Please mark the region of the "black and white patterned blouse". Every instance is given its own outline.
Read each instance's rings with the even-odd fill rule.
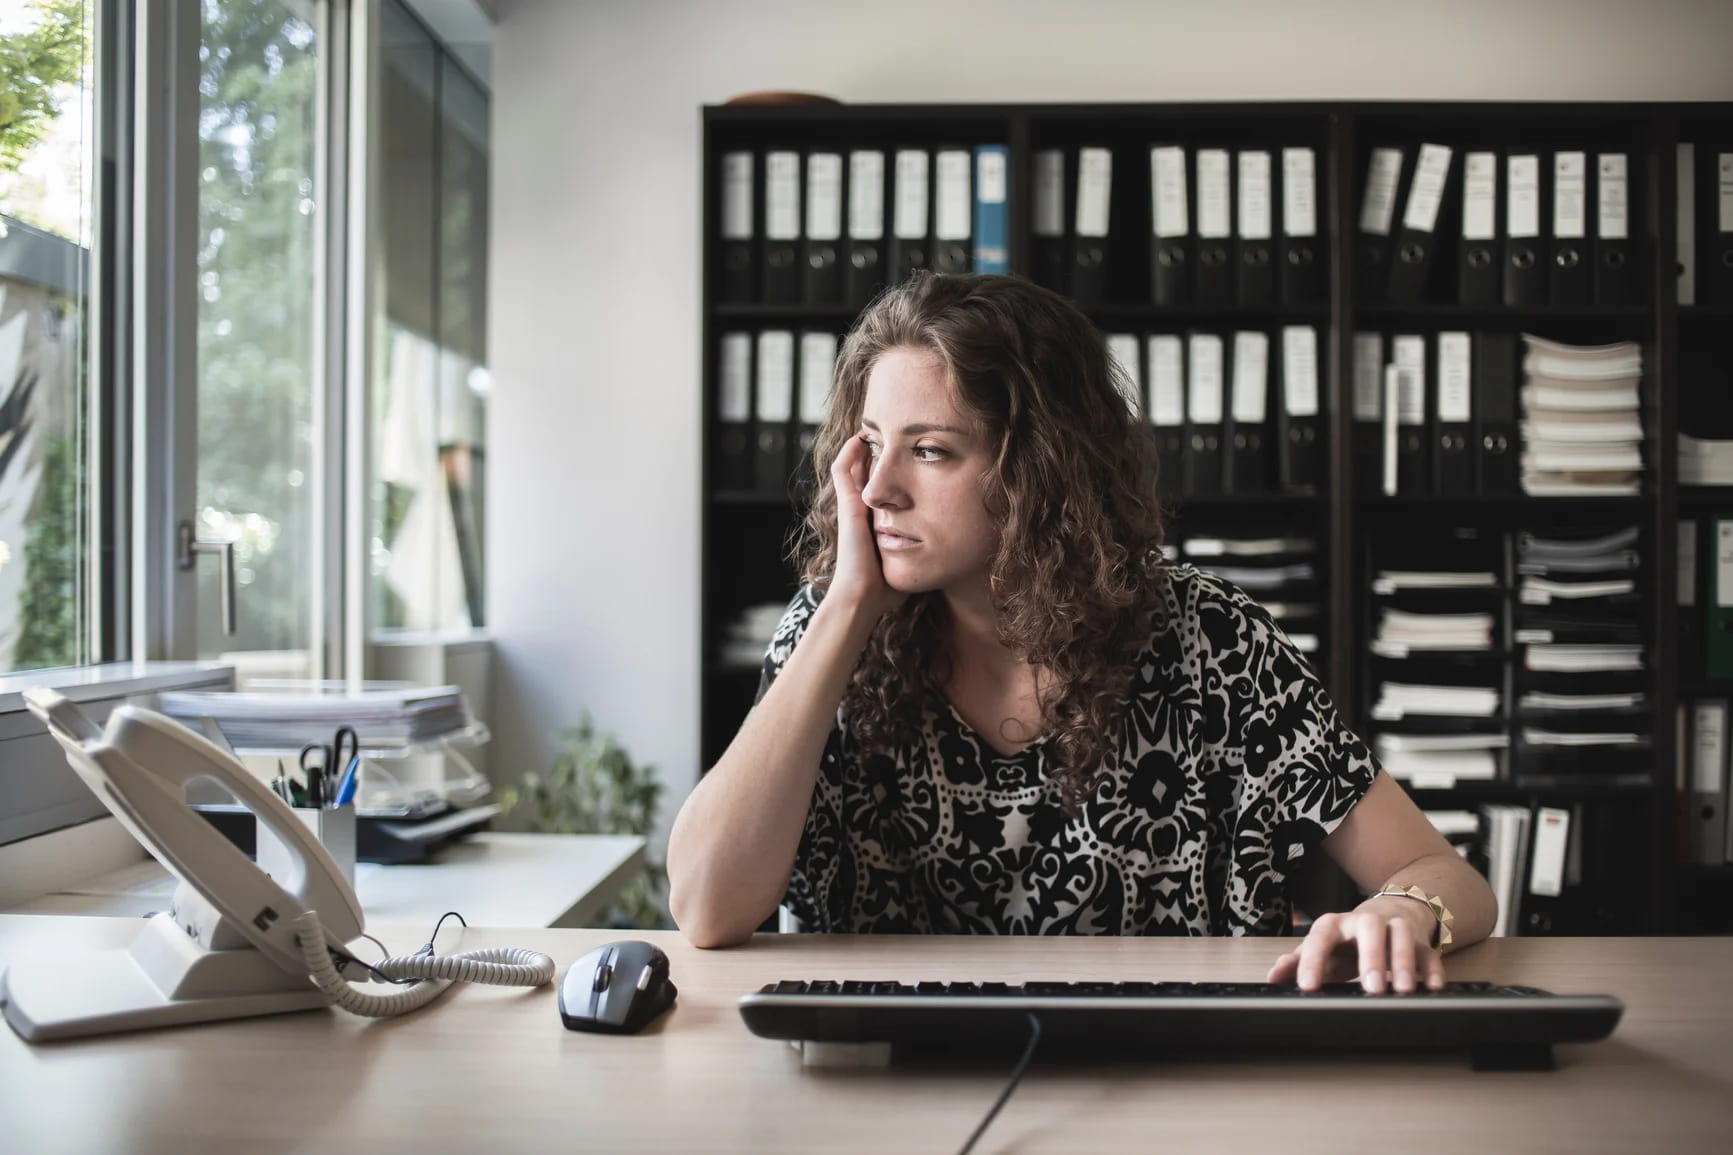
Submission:
[[[1075,819],[1064,815],[1058,785],[1048,779],[1046,736],[1010,757],[994,751],[940,696],[925,704],[918,742],[862,759],[841,710],[828,740],[784,904],[809,932],[1242,935],[1282,933],[1290,922],[1286,882],[1302,859],[1334,830],[1371,785],[1377,769],[1365,744],[1344,726],[1316,675],[1266,613],[1233,585],[1185,565],[1165,568],[1163,617],[1137,662],[1120,749]],[[787,660],[823,595],[808,585],[795,596],[778,628],[765,661],[760,697]]]

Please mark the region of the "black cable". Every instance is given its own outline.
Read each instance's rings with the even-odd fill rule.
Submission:
[[[467,928],[467,922],[460,913],[453,911],[448,911],[440,917],[433,930],[428,941],[415,953],[419,955],[432,955],[434,951],[434,944],[438,934],[447,918],[456,918],[463,927]]]
[[[1034,1012],[1027,1013],[1031,1028],[1031,1036],[1022,1056],[1013,1070],[1006,1085],[996,1101],[960,1150],[959,1155],[968,1155],[1013,1092],[1027,1068],[1036,1050],[1041,1037],[1041,1026],[1038,1018]]]

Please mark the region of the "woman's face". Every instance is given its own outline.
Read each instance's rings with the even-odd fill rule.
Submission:
[[[953,405],[940,358],[929,350],[894,348],[881,355],[869,374],[858,435],[870,445],[873,458],[870,477],[861,495],[871,514],[885,579],[892,588],[905,593],[940,591],[970,594],[985,590],[989,569],[1000,540],[1000,528],[989,518],[984,500],[991,453],[984,436]]]

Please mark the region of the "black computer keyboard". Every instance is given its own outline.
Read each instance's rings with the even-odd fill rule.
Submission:
[[[1561,995],[1531,987],[1454,981],[1438,991],[1369,995],[1356,983],[1330,984],[1310,993],[1292,986],[1245,982],[1054,982],[998,983],[853,981],[782,981],[740,998],[739,1007],[748,1029],[763,1037],[829,1042],[999,1047],[1028,1041],[1031,1013],[1039,1018],[1043,1044],[1083,1043],[1093,1048],[1222,1049],[1311,1048],[1468,1048],[1479,1066],[1548,1067],[1551,1044],[1598,1041],[1611,1033],[1623,1012],[1622,1002],[1608,995]]]

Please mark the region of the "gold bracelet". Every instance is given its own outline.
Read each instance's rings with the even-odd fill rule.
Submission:
[[[1453,939],[1451,927],[1455,918],[1439,897],[1426,894],[1418,885],[1404,888],[1394,884],[1388,884],[1371,897],[1388,895],[1413,899],[1424,903],[1434,915],[1438,923],[1431,945],[1436,948],[1450,944]]]

